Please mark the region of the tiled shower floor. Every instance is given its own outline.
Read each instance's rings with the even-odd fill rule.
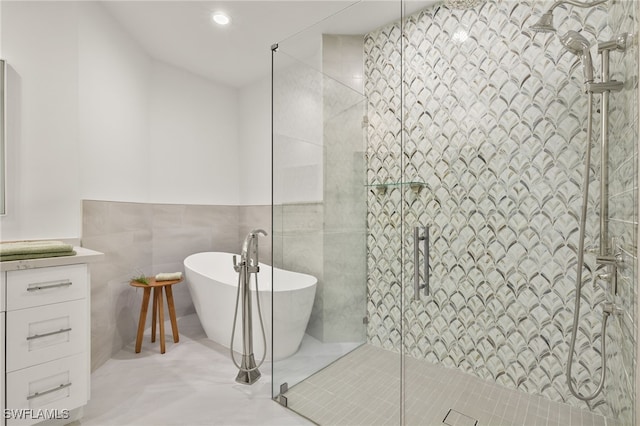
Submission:
[[[453,369],[449,369],[406,357],[406,424],[411,425],[492,426],[508,425],[545,426],[603,426],[607,424],[604,417],[522,392],[513,390]],[[397,425],[399,421],[400,369],[399,354],[368,345],[364,345],[290,389],[286,394],[289,408],[321,425]]]

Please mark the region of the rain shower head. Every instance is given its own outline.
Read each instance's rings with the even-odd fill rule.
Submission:
[[[530,29],[536,32],[555,32],[556,30],[553,24],[553,17],[552,12],[553,11],[549,10],[542,15],[538,21],[534,25],[530,26]]]
[[[534,25],[530,26],[530,30],[537,32],[555,32],[556,30],[553,24],[553,17],[552,13],[555,8],[563,4],[569,4],[578,7],[584,8],[588,8],[593,7],[606,2],[607,0],[597,0],[592,2],[586,3],[576,1],[572,0],[559,0],[554,3],[540,18]]]
[[[585,81],[585,83],[594,81],[592,60],[590,50],[590,45],[587,39],[576,31],[571,30],[559,38],[564,47],[570,52],[580,57],[582,62]]]

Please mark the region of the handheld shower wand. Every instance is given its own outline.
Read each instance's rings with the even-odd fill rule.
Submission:
[[[559,38],[564,47],[570,52],[580,57],[583,65],[584,83],[589,83],[594,81],[593,63],[590,51],[590,44],[586,38],[574,30],[570,30],[564,35]]]
[[[583,67],[585,93],[588,95],[588,107],[586,139],[585,170],[583,176],[583,196],[578,237],[576,286],[573,319],[566,372],[567,384],[570,391],[575,397],[583,401],[588,401],[597,397],[603,391],[606,374],[606,329],[608,316],[617,315],[621,312],[613,303],[604,303],[603,308],[603,317],[601,325],[600,378],[594,392],[589,395],[580,394],[574,386],[572,378],[572,369],[579,322],[582,284],[582,274],[584,266],[584,247],[589,188],[589,180],[591,156],[593,109],[593,94],[602,93],[602,116],[601,181],[600,202],[601,206],[600,221],[600,254],[597,258],[597,263],[609,266],[614,283],[618,257],[609,255],[607,246],[608,190],[608,135],[608,110],[609,92],[622,90],[622,82],[609,80],[609,51],[625,51],[627,35],[623,34],[615,39],[598,45],[598,51],[602,56],[602,82],[594,82],[594,74],[589,42],[578,32],[571,30],[558,38],[563,46],[570,52],[580,57]],[[584,8],[592,7],[603,3],[608,0],[599,0],[589,3],[582,3],[571,0],[560,0],[553,4],[531,28],[535,32],[556,32],[552,20],[552,11],[558,6],[565,3]]]

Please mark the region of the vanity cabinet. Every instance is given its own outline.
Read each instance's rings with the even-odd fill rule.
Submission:
[[[2,335],[0,351],[0,407],[2,416],[0,418],[0,424],[4,425],[5,395],[5,349],[6,351],[5,342],[5,300],[6,289],[5,282],[5,274],[0,271],[0,330]]]
[[[4,347],[1,355],[4,359],[0,364],[6,369],[1,375],[3,382],[0,391],[5,393],[0,400],[7,403],[2,412],[6,426],[35,424],[50,419],[56,424],[66,424],[82,416],[82,408],[89,400],[90,384],[90,281],[88,264],[84,263],[38,267],[31,264],[26,268],[7,270],[4,264],[1,274],[3,289],[0,298],[5,310],[1,315]],[[69,263],[75,260],[68,258],[60,261]],[[49,263],[56,262],[52,258]]]

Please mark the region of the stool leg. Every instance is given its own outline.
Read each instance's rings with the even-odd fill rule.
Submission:
[[[164,310],[163,303],[162,286],[158,290],[158,296],[157,300],[158,306],[159,328],[160,340],[160,344],[161,354],[165,354],[165,345],[164,322]]]
[[[145,288],[144,290],[142,303],[141,308],[136,341],[135,352],[140,354],[143,337],[144,328],[145,324],[151,290],[150,288]]]
[[[151,342],[155,342],[156,338],[156,333],[157,311],[158,289],[159,288],[155,287],[153,289],[153,302],[152,321]]]
[[[166,286],[165,289],[167,298],[167,302],[172,329],[174,342],[177,343],[179,340],[178,328],[176,318],[176,314],[174,305],[174,301],[172,293],[172,286]]]

